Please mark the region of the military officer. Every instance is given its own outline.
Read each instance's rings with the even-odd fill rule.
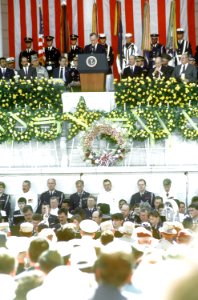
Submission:
[[[126,33],[125,36],[126,43],[127,44],[123,45],[123,57],[125,61],[126,65],[124,66],[128,66],[129,62],[129,58],[131,55],[135,55],[135,56],[139,55],[137,46],[132,42],[132,35],[133,37],[132,33]]]
[[[151,39],[151,50],[149,52],[149,58],[148,56],[149,62],[149,69],[153,69],[151,68],[155,67],[155,61],[156,57],[161,57],[163,53],[164,55],[166,52],[165,46],[161,44],[158,42],[159,34],[155,33],[154,33],[150,35]]]
[[[71,77],[71,81],[70,86],[71,87],[73,91],[80,91],[80,74],[78,70],[78,56],[75,56],[73,59],[72,64],[71,62],[71,67],[69,72]]]
[[[192,50],[190,42],[184,39],[184,32],[185,32],[183,28],[177,28],[177,48],[175,52],[175,63],[176,65],[180,65],[181,63],[181,57],[184,53],[188,53],[188,55],[192,55]]]
[[[53,36],[46,36],[47,48],[46,46],[45,51],[46,61],[45,66],[48,72],[49,76],[52,76],[53,70],[53,69],[58,67],[59,65],[60,51],[56,48],[53,46],[53,42],[54,38]]]
[[[30,37],[25,37],[24,40],[26,45],[26,49],[20,52],[19,59],[19,65],[21,69],[22,67],[21,61],[22,57],[27,57],[29,65],[31,62],[31,56],[36,54],[38,53],[34,50],[33,50],[31,46],[32,46],[33,39]]]
[[[101,33],[100,35],[99,33],[99,43],[105,47],[109,69],[106,76],[106,91],[112,91],[113,89],[113,81],[112,68],[114,61],[114,54],[112,46],[108,45],[106,42],[106,35],[105,33]]]
[[[70,37],[70,42],[71,46],[70,47],[70,51],[68,53],[68,58],[69,62],[73,61],[74,57],[79,54],[82,54],[83,52],[83,48],[82,48],[79,46],[77,44],[78,35],[74,34],[71,34]]]
[[[145,78],[148,74],[148,70],[147,63],[144,57],[142,56],[137,56],[136,59],[136,65],[142,68],[142,73],[144,76]]]

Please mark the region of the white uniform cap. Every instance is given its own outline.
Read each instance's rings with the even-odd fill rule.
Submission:
[[[6,62],[14,62],[15,60],[15,58],[13,57],[8,57],[6,60]]]
[[[127,38],[129,38],[133,36],[132,33],[126,33],[125,36]]]
[[[119,230],[121,233],[132,234],[135,227],[135,224],[130,221],[125,221],[127,222],[124,222],[123,226],[119,228]]]
[[[25,233],[29,233],[33,231],[33,224],[32,224],[28,222],[25,222],[20,225],[20,230]]]
[[[100,227],[102,232],[108,230],[113,230],[113,225],[111,220],[107,220],[109,221],[105,221],[100,224]]]
[[[0,224],[0,231],[7,231],[9,228],[9,223],[7,222],[3,222],[1,223]]]
[[[184,28],[177,28],[176,32],[177,31],[179,33],[184,33],[185,32]]]
[[[85,232],[90,233],[94,233],[98,231],[99,227],[97,223],[95,221],[91,220],[84,220],[80,222],[80,229]]]
[[[106,34],[104,33],[100,33],[99,36],[99,38],[106,38]]]

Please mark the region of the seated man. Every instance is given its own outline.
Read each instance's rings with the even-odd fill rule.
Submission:
[[[131,212],[129,204],[123,204],[121,208],[121,213],[123,214],[124,220],[125,221],[132,221]]]
[[[41,79],[39,78],[47,78],[48,80],[49,76],[48,73],[45,67],[44,67],[39,64],[39,60],[37,56],[38,55],[32,55],[31,58],[32,68],[33,66],[36,70],[37,76],[37,78]]]
[[[121,237],[122,235],[120,231],[119,232],[120,227],[122,227],[124,221],[124,217],[123,217],[122,213],[116,213],[112,215],[112,222],[114,230],[115,230],[114,235],[116,237]]]
[[[55,196],[54,196],[50,198],[50,214],[53,215],[58,216],[58,210],[59,210],[58,206],[59,202],[57,197]]]
[[[56,180],[53,178],[49,178],[47,181],[48,191],[45,192],[40,195],[38,202],[38,207],[36,212],[40,213],[41,212],[41,208],[42,204],[50,204],[50,198],[53,196],[57,197],[59,202],[59,207],[61,207],[62,202],[65,198],[64,193],[55,189],[56,185]]]
[[[0,79],[3,79],[8,80],[13,79],[13,78],[15,75],[14,71],[11,69],[7,67],[6,66],[6,59],[5,57],[1,57],[0,60]]]
[[[48,204],[42,204],[41,212],[42,216],[42,221],[41,223],[45,224],[49,227],[52,228],[56,227],[54,226],[59,223],[58,217],[55,215],[51,214],[51,212],[50,208]]]
[[[85,208],[86,219],[92,219],[92,215],[94,211],[97,211],[96,206],[96,198],[94,196],[90,195],[89,196],[87,200],[87,208]]]
[[[158,239],[162,238],[161,237],[159,230],[159,229],[162,225],[160,217],[160,214],[156,211],[152,211],[154,212],[150,212],[149,217],[149,221],[151,225],[152,230],[152,234],[154,238]]]
[[[105,179],[103,182],[104,191],[103,189],[103,191],[99,193],[97,200],[98,203],[105,203],[109,205],[110,207],[110,212],[111,214],[119,212],[119,200],[117,199],[120,199],[117,193],[113,190],[111,181],[109,179]]]
[[[68,66],[68,58],[64,56],[61,56],[59,60],[60,67],[59,65],[59,67],[54,69],[53,72],[53,78],[59,79],[58,78],[62,79],[65,84],[66,85],[70,84],[71,80],[70,69]]]
[[[55,230],[59,230],[64,229],[64,225],[68,224],[68,210],[63,208],[60,208],[58,212],[58,217],[59,223],[55,225]]]
[[[174,69],[172,76],[176,78],[179,81],[194,83],[198,82],[197,81],[197,71],[196,67],[189,63],[189,57],[187,53],[186,53],[181,56],[181,65],[177,65]]]
[[[36,193],[32,192],[31,187],[31,182],[28,180],[24,180],[22,184],[22,192],[21,192],[17,195],[17,199],[21,198],[21,197],[26,199],[27,200],[27,204],[32,206],[34,212],[36,209],[38,204],[37,197]]]
[[[170,78],[170,75],[168,71],[167,66],[166,68],[163,64],[162,66],[162,59],[161,57],[157,57],[155,60],[155,67],[151,69],[150,68],[149,75],[150,77],[155,80],[155,79],[159,79],[163,78],[168,79]]]
[[[162,54],[161,59],[162,57],[162,66],[166,67],[166,74],[167,72],[166,78],[169,79],[172,75],[174,68],[175,67],[170,66],[169,63],[171,59],[172,59],[170,55],[166,54]]]
[[[21,197],[22,198],[19,198],[17,202],[18,202],[18,204],[19,210],[15,210],[13,216],[13,224],[16,225],[20,224],[20,223],[24,222],[25,218],[24,217],[23,209],[26,205],[27,204],[27,200],[25,198]]]
[[[143,72],[142,68],[141,67],[136,65],[136,57],[133,55],[132,54],[129,58],[129,66],[126,67],[123,72],[122,78],[126,78],[131,77],[131,78],[136,77],[141,77],[141,76]]]
[[[69,209],[70,213],[73,213],[74,210],[79,207],[84,209],[87,208],[87,200],[90,194],[88,192],[84,191],[84,181],[82,180],[77,180],[76,183],[75,182],[77,192],[71,195],[70,198],[70,205],[69,203],[70,208]]]
[[[37,78],[35,77],[37,76],[36,69],[29,65],[27,57],[22,57],[21,59],[22,69],[18,70],[18,75],[19,75],[21,79],[30,79]]]
[[[155,196],[152,192],[146,191],[146,181],[143,179],[139,179],[137,183],[139,191],[139,192],[136,193],[132,195],[130,203],[131,206],[133,207],[135,204],[143,202],[148,202],[153,208],[153,203]]]
[[[8,220],[10,216],[11,210],[10,195],[9,195],[5,193],[4,194],[6,186],[4,182],[0,182],[0,213],[2,217],[2,218],[4,221],[8,221]]]

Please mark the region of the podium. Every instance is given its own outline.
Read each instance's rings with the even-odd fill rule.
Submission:
[[[81,91],[84,92],[104,92],[105,90],[106,74],[108,71],[108,64],[107,59],[105,54],[79,54],[78,57],[79,60],[78,65],[78,70],[80,74],[81,87]]]

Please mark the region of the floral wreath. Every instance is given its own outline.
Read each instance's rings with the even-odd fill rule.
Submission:
[[[56,113],[50,110],[39,110],[35,112],[34,117],[32,121],[34,128],[34,136],[36,140],[41,141],[49,141],[54,140],[60,136],[61,135],[62,127],[62,122],[60,116]],[[42,126],[46,126],[47,130],[43,130]]]
[[[19,142],[27,142],[31,140],[33,136],[34,130],[32,125],[30,121],[32,114],[30,110],[26,109],[19,109],[21,110],[16,110],[12,112],[9,112],[9,126],[8,130],[12,139],[13,140]],[[18,124],[24,129],[22,130],[18,130],[20,129],[15,126]]]
[[[191,139],[189,140],[194,140],[198,139],[198,127],[197,123],[193,121],[192,117],[194,117],[198,118],[198,108],[196,107],[192,107],[193,106],[186,108],[187,109],[181,111],[179,121],[179,129],[184,138]],[[190,124],[190,127],[188,127],[188,124]]]
[[[101,121],[96,122],[90,127],[86,130],[83,136],[82,141],[82,146],[84,154],[84,160],[91,162],[92,165],[101,166],[110,166],[114,165],[119,161],[123,160],[126,150],[126,143],[127,137],[125,131],[115,123],[109,122],[103,119],[99,120]],[[117,148],[109,151],[108,150],[98,151],[97,152],[93,151],[92,146],[93,142],[97,136],[101,136],[110,138],[112,140],[117,143]]]

